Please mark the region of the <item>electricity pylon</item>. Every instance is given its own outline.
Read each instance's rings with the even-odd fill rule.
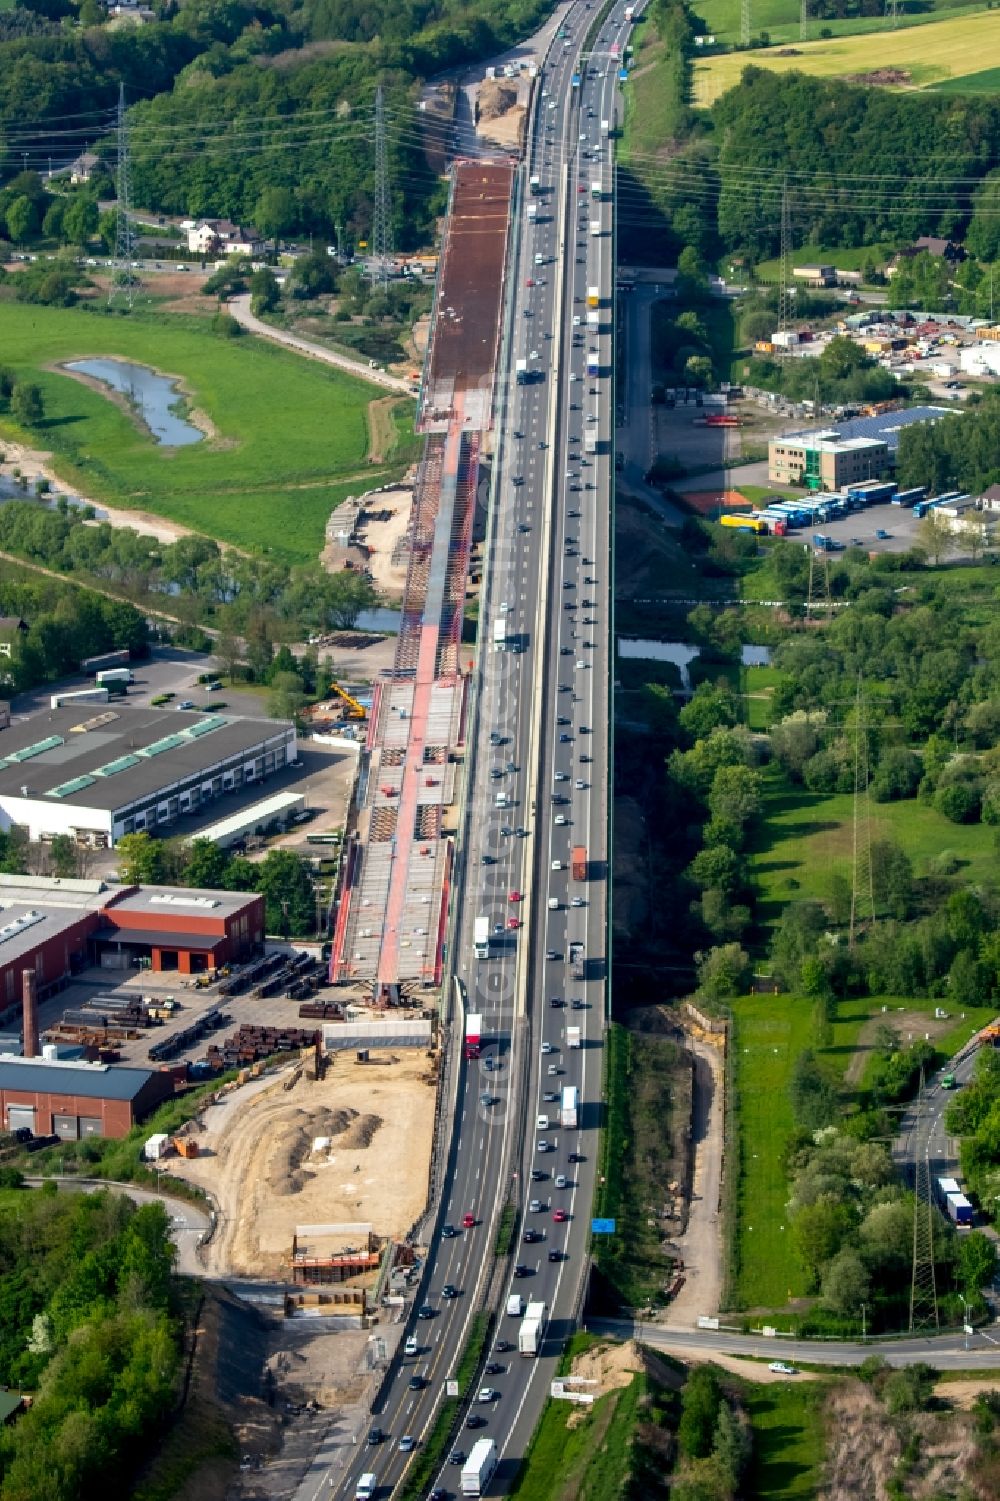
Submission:
[[[119,99],[117,112],[116,239],[108,301],[108,308],[122,307],[125,311],[132,311],[139,286],[136,270],[131,205],[131,178],[128,130],[125,106],[124,85],[120,84]]]

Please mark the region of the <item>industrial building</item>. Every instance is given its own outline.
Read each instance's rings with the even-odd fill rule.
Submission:
[[[0,1125],[7,1131],[29,1128],[36,1136],[56,1135],[67,1141],[87,1137],[122,1137],[173,1093],[174,1083],[170,1072],[41,1057],[19,1058],[0,1055]]]
[[[160,832],[230,792],[258,784],[297,760],[296,731],[291,723],[117,705],[89,716],[81,706],[54,709],[4,729],[0,741],[0,829],[23,826],[32,840],[47,840],[66,833],[82,844],[110,847],[125,834],[141,831]]]
[[[154,971],[200,973],[260,953],[264,939],[264,897],[254,893],[111,885],[99,880],[77,880],[0,874],[0,1022],[20,1005],[24,974],[32,974],[40,1000],[58,992],[77,974],[89,966],[126,970],[142,965]]]
[[[915,423],[937,420],[949,413],[947,408],[925,406],[887,412],[875,416],[849,419],[839,422],[836,427],[781,435],[769,441],[768,477],[771,482],[814,490],[839,491],[851,484],[883,478],[894,468],[900,430]]]

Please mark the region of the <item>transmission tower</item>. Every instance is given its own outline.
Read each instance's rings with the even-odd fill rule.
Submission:
[[[108,300],[109,308],[120,307],[127,311],[132,310],[139,285],[136,269],[131,211],[131,181],[128,133],[125,106],[124,85],[120,84],[117,118],[116,227],[116,242]]]
[[[790,219],[787,176],[782,182],[780,240],[780,270],[778,323],[779,331],[785,332],[791,309],[790,281],[789,277],[790,241]]]
[[[749,48],[751,39],[751,27],[752,23],[751,10],[751,0],[741,0],[741,44],[743,48]]]
[[[852,840],[852,887],[849,932],[849,947],[854,948],[857,930],[864,915],[874,924],[875,912],[870,834],[868,741],[861,681],[859,676],[855,705],[855,755]]]
[[[912,1263],[909,1328],[911,1332],[928,1326],[939,1327],[939,1321],[934,1258],[934,1210],[931,1195],[924,1076],[921,1068],[914,1133],[916,1142]]]
[[[800,19],[800,40],[804,42],[807,40],[808,22],[808,11],[807,0],[801,0]]]
[[[376,181],[373,217],[371,274],[372,280],[386,284],[389,278],[389,264],[392,254],[391,231],[391,217],[383,90],[380,85],[376,91],[375,108],[375,159]]]

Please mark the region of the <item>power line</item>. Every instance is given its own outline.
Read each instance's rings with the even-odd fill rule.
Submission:
[[[865,718],[862,683],[859,675],[855,704],[855,723],[854,790],[852,816],[852,888],[848,942],[853,951],[863,908],[874,927],[875,915],[874,887],[871,854],[869,783],[868,728]]]
[[[909,1332],[932,1326],[938,1329],[939,1321],[934,1254],[934,1210],[931,1194],[929,1159],[929,1138],[924,1129],[927,1125],[924,1071],[921,1066],[914,1133],[917,1144],[915,1164],[915,1175]]]
[[[751,14],[751,0],[741,0],[741,47],[746,48],[750,47],[752,21]]]
[[[136,270],[133,229],[131,215],[131,179],[128,132],[125,107],[124,84],[120,85],[117,119],[116,241],[108,304],[109,309],[121,308],[128,312],[132,310],[139,285]]]
[[[372,251],[371,274],[373,280],[385,285],[389,276],[389,266],[392,255],[392,239],[385,115],[383,89],[381,85],[376,89],[375,104],[375,163],[376,181],[372,230]]]

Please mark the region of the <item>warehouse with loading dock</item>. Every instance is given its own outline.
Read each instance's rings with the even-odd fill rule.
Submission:
[[[259,784],[297,760],[296,730],[291,723],[119,705],[87,717],[81,706],[54,709],[4,729],[0,741],[0,830],[23,826],[32,840],[47,840],[66,833],[81,843],[97,847],[113,846],[123,835],[143,831],[159,833],[230,792]]]
[[[40,1057],[16,1058],[0,1055],[0,1121],[5,1130],[30,1129],[35,1136],[55,1135],[67,1141],[87,1137],[122,1137],[173,1093],[173,1078],[169,1072]]]

